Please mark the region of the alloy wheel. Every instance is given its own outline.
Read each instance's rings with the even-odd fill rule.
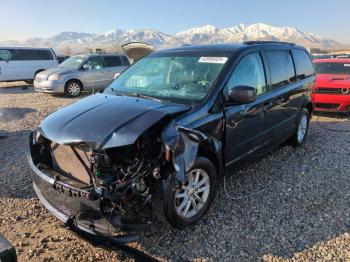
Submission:
[[[189,172],[186,176],[186,181],[176,190],[175,195],[175,205],[176,213],[180,216],[186,218],[190,218],[194,216],[199,213],[204,206],[208,199],[210,191],[210,178],[208,174],[205,170],[201,169],[194,169]]]
[[[69,94],[72,96],[76,96],[80,94],[81,90],[80,85],[78,83],[74,82],[73,82],[69,84],[67,89]]]

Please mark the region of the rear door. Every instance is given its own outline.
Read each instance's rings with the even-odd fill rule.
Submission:
[[[288,138],[293,132],[295,128],[295,121],[300,108],[300,96],[303,93],[296,80],[295,70],[291,50],[266,50],[264,53],[268,66],[270,78],[270,92],[273,92],[275,97],[271,102],[270,114],[276,121],[274,129],[275,140],[276,144]]]
[[[256,88],[257,94],[256,101],[248,104],[227,106],[225,109],[226,127],[225,154],[226,169],[229,175],[231,173],[247,161],[266,151],[271,145],[274,139],[274,133],[273,129],[277,122],[270,110],[272,109],[272,102],[275,98],[273,93],[269,92],[267,77],[268,75],[260,52],[254,52],[244,56],[235,68],[227,84],[225,91],[228,93],[229,89],[241,85],[250,86]]]
[[[128,67],[123,64],[125,64],[121,56],[115,55],[107,55],[102,57],[104,57],[104,59],[106,67],[104,70],[105,72],[105,76],[106,86],[113,80],[116,73],[120,73],[126,69]]]

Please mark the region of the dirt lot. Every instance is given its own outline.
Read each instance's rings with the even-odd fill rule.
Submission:
[[[198,225],[182,231],[167,229],[163,226],[156,225],[137,242],[131,245],[161,260],[181,261],[186,260],[239,261],[350,261],[350,132],[350,122],[344,117],[315,116],[312,121],[308,139],[304,146],[297,149],[287,146],[283,146],[249,167],[239,172],[238,178],[231,178],[226,181],[226,195],[222,185],[210,211]],[[16,88],[4,88],[0,88],[0,233],[9,239],[16,247],[20,261],[104,261],[125,260],[127,257],[93,246],[69,232],[38,202],[31,185],[30,170],[25,157],[28,131],[35,127],[46,115],[60,107],[73,102],[73,99],[34,93],[31,87],[27,90]],[[338,129],[333,131],[327,129]]]

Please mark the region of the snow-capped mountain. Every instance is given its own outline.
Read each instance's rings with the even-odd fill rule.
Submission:
[[[239,42],[251,40],[275,40],[289,42],[294,42],[309,47],[333,47],[341,44],[336,41],[324,38],[311,33],[302,32],[296,28],[290,27],[276,27],[261,23],[249,25],[240,24],[235,26],[220,29],[211,25],[207,25],[202,27],[192,28],[188,30],[180,32],[175,35],[178,39],[186,43],[196,44],[219,43]]]
[[[47,38],[32,38],[25,41],[8,41],[0,43],[0,46],[32,46],[53,47],[58,53],[67,52],[75,53],[84,52],[92,48],[111,48],[115,46],[129,42],[135,42],[135,41],[148,43],[152,45],[156,48],[165,48],[188,44],[230,43],[252,40],[275,40],[298,43],[307,47],[332,48],[342,47],[343,45],[333,40],[324,38],[311,33],[304,32],[292,27],[282,27],[272,26],[260,23],[250,25],[240,24],[231,27],[221,28],[210,25],[192,28],[178,33],[174,35],[169,35],[156,30],[149,29],[129,30],[124,30],[118,28],[108,32],[99,34],[93,34],[73,32],[63,32],[55,36]]]

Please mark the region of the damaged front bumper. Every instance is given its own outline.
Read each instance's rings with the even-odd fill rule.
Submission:
[[[35,165],[30,154],[26,155],[32,171],[33,183],[33,187],[41,203],[57,218],[70,227],[74,226],[76,230],[95,235],[112,237],[123,243],[135,241],[139,238],[137,234],[124,234],[127,232],[146,231],[149,227],[151,223],[141,224],[131,224],[123,223],[121,219],[117,217],[106,218],[100,211],[101,200],[93,195],[90,191],[77,188],[69,184],[57,180],[53,173],[45,173]]]

